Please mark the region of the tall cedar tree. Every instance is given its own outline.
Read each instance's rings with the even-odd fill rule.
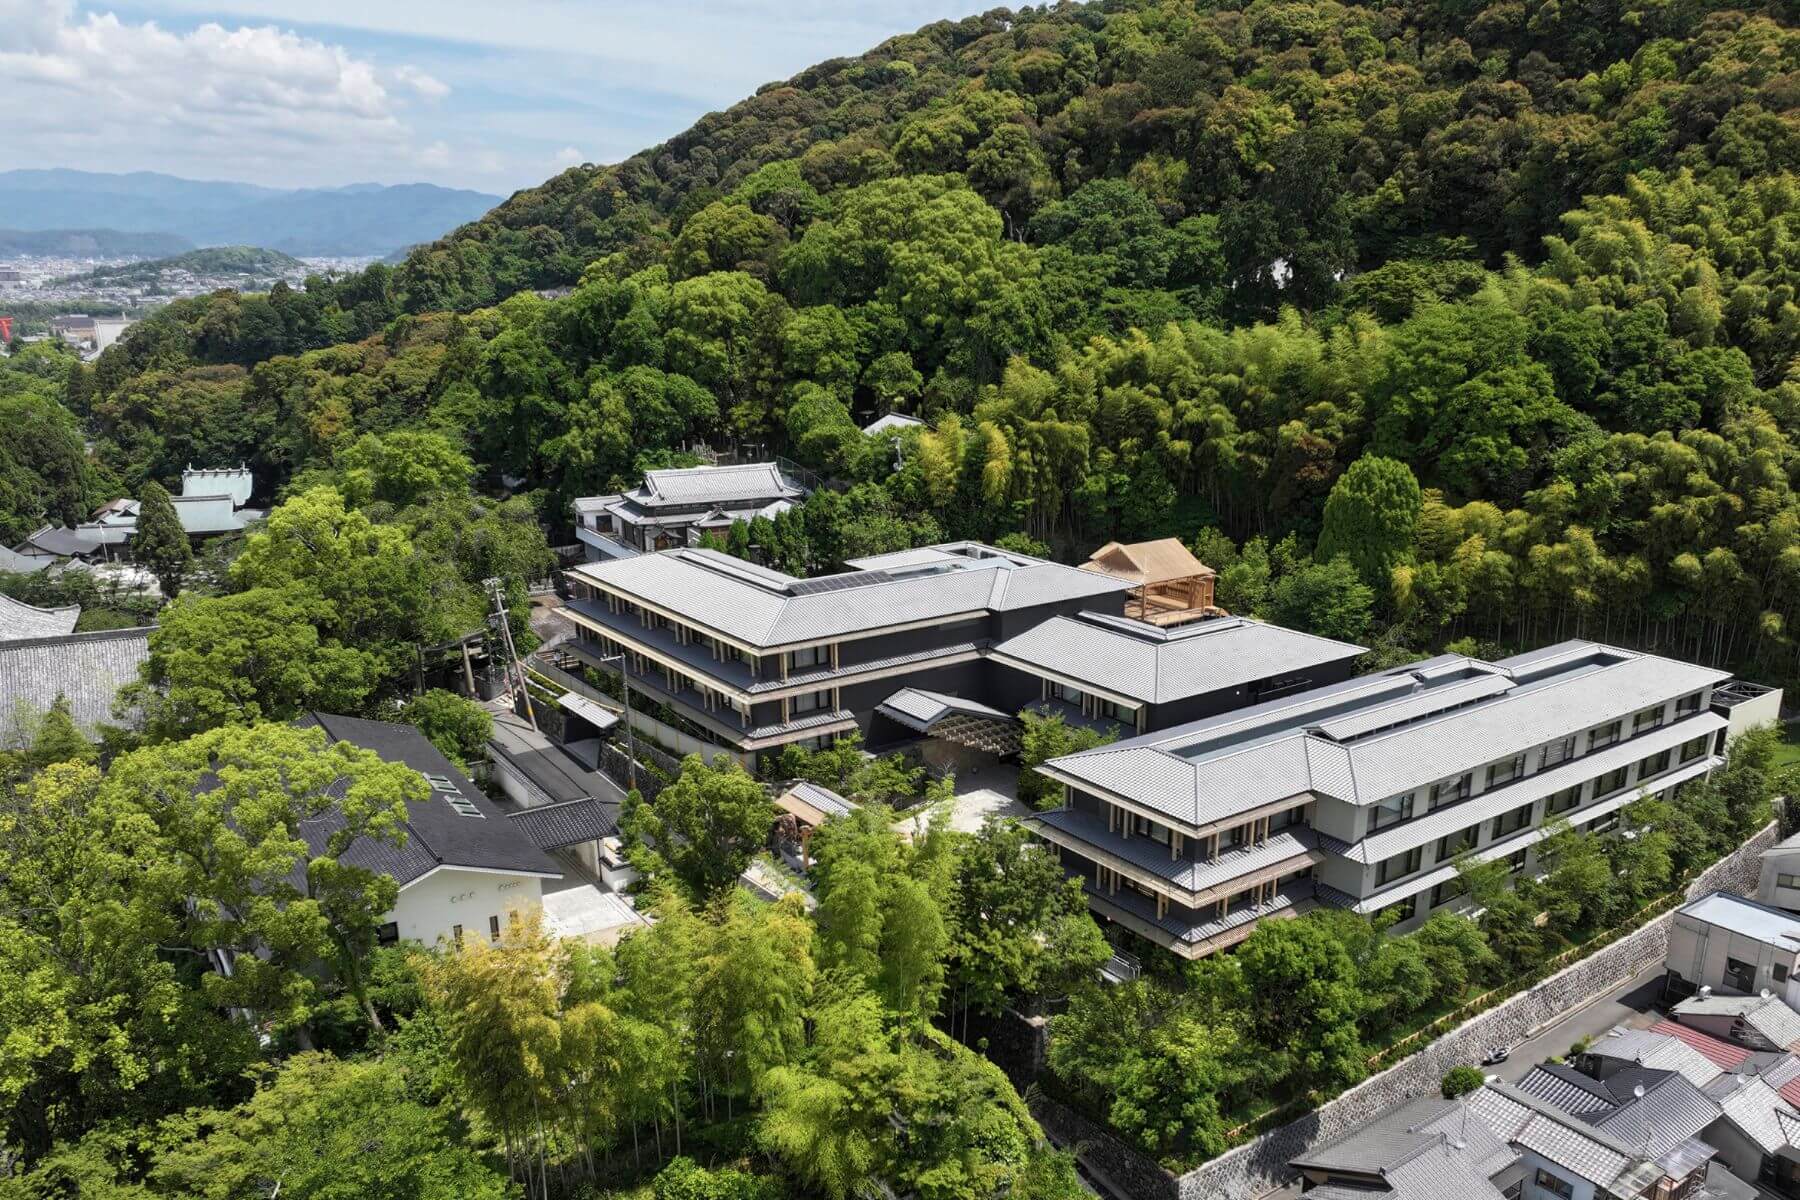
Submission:
[[[188,536],[181,524],[169,494],[160,484],[150,480],[142,488],[136,530],[132,540],[132,551],[137,560],[155,575],[165,596],[172,599],[178,595],[193,563],[193,554]]]

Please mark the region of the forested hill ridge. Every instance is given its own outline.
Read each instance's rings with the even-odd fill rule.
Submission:
[[[119,482],[174,478],[186,462],[250,462],[272,484],[341,455],[359,436],[427,424],[459,437],[487,479],[523,478],[549,520],[687,440],[756,442],[858,486],[755,538],[784,566],[817,570],[848,551],[939,536],[1030,536],[1071,554],[1112,536],[1203,536],[1227,603],[1353,638],[1387,634],[1413,651],[1463,635],[1529,643],[1576,631],[1789,674],[1800,588],[1796,383],[1800,39],[1787,10],[1511,0],[1493,4],[1092,4],[944,22],[778,84],[624,164],[570,170],[390,268],[259,297],[223,293],[173,305],[68,381],[65,396]],[[855,426],[889,407],[920,413],[933,424],[899,470]]]

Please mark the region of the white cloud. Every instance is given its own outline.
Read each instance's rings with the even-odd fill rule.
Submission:
[[[403,65],[394,72],[394,77],[398,83],[409,88],[426,99],[441,99],[449,94],[451,89],[448,85],[425,72],[411,65]]]
[[[555,169],[560,170],[573,166],[580,165],[588,161],[587,157],[577,148],[573,146],[564,146],[553,155],[551,160]]]
[[[128,22],[111,13],[77,14],[71,0],[0,0],[0,111],[7,113],[11,137],[20,138],[15,166],[41,153],[48,166],[68,158],[67,148],[82,146],[90,163],[112,149],[120,166],[194,170],[197,158],[214,175],[246,175],[274,182],[299,151],[327,146],[345,165],[386,163],[413,139],[399,98],[373,62],[334,45],[269,25],[228,28],[212,21],[180,33],[151,21]],[[430,100],[448,94],[447,86],[424,72],[402,66],[388,75],[395,87]]]

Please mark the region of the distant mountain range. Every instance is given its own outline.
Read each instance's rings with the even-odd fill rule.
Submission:
[[[0,229],[0,256],[125,258],[142,257],[158,258],[176,255],[193,249],[193,243],[186,238],[164,233],[128,233],[113,229],[57,229],[42,230]]]
[[[60,169],[24,169],[0,172],[0,228],[22,231],[55,231],[61,239],[77,234],[155,234],[174,241],[157,245],[152,252],[167,255],[195,246],[259,245],[294,255],[382,256],[412,244],[431,241],[494,207],[501,197],[427,184],[386,185],[360,184],[339,188],[283,190],[233,182],[194,181],[156,173],[107,174]]]

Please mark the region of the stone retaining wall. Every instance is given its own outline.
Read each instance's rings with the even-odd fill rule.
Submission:
[[[1140,1200],[1252,1200],[1294,1177],[1286,1163],[1316,1143],[1336,1137],[1417,1095],[1437,1092],[1443,1074],[1453,1066],[1477,1062],[1489,1047],[1522,1043],[1575,1008],[1613,988],[1665,957],[1671,914],[1667,914],[1458,1026],[1411,1056],[1345,1092],[1299,1120],[1273,1130],[1177,1178],[1069,1108],[1041,1095],[1035,1099],[1040,1123],[1062,1144],[1083,1143],[1083,1154]],[[1690,900],[1716,890],[1753,893],[1759,876],[1761,852],[1777,840],[1773,823],[1701,875],[1686,890]]]

